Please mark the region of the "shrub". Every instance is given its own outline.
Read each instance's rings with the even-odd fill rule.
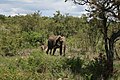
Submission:
[[[98,57],[94,58],[95,59],[91,61],[86,65],[86,69],[85,67],[86,72],[84,72],[84,73],[86,77],[90,77],[91,79],[89,80],[103,80],[101,79],[106,80],[107,78],[109,73],[105,71],[107,71],[107,59],[105,58],[105,54],[104,56],[101,52],[100,55]]]
[[[75,73],[76,74],[81,72],[83,64],[84,64],[84,62],[81,58],[80,60],[80,57],[74,58],[75,57],[67,59],[66,58],[65,64],[66,62],[66,67],[70,69],[72,73]]]

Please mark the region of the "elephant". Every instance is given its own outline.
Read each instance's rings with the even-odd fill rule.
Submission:
[[[60,52],[60,54],[61,56],[63,52],[65,57],[66,44],[65,43],[65,37],[60,35],[56,36],[55,35],[51,35],[50,37],[49,35],[48,42],[48,46],[47,44],[48,47],[46,52],[48,55],[50,49],[50,53],[51,55],[53,49],[53,55],[54,55],[57,48],[59,48]]]

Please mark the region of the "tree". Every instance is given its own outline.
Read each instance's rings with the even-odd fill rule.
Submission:
[[[107,67],[107,73],[112,73],[113,71],[113,63],[114,49],[114,45],[117,40],[119,40],[120,34],[120,28],[119,28],[116,30],[111,32],[113,33],[109,34],[108,33],[111,21],[113,21],[117,23],[119,23],[120,19],[120,0],[71,0],[76,4],[83,5],[87,5],[89,8],[89,10],[85,10],[89,12],[89,17],[94,18],[92,19],[96,18],[103,24],[97,26],[100,26],[97,28],[100,28],[104,38],[103,37],[104,42],[105,54],[106,52],[108,66]],[[111,27],[113,28],[116,26]],[[67,1],[69,0],[64,0]],[[108,76],[107,74],[106,76]]]

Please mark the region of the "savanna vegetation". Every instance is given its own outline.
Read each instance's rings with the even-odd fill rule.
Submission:
[[[0,16],[0,79],[3,80],[119,80],[120,78],[120,63],[119,59],[120,53],[120,28],[119,7],[118,9],[119,4],[114,4],[113,2],[107,3],[107,1],[113,1],[111,0],[98,0],[98,2],[95,0],[84,0],[85,2],[80,3],[76,0],[73,0],[75,3],[81,5],[86,4],[90,6],[91,10],[87,11],[93,14],[84,14],[79,17],[70,16],[69,14],[61,14],[60,11],[56,11],[53,15],[53,17],[50,17],[42,16],[40,12],[39,11],[32,14],[28,14],[24,16],[22,15],[10,16],[6,16],[2,14]],[[48,55],[44,52],[41,50],[40,45],[43,43],[47,44],[47,40],[49,35],[53,35],[51,34],[60,35],[64,35],[66,38],[67,49],[66,54],[64,57],[59,55],[60,54],[56,52],[55,56],[49,55]],[[110,10],[113,9],[113,12]],[[107,13],[107,12],[111,12],[112,13]],[[116,10],[114,13],[114,9]],[[106,9],[107,7],[108,11]]]

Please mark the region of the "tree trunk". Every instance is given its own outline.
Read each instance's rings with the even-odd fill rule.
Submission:
[[[114,52],[114,43],[113,39],[110,39],[109,42],[109,53],[108,64],[108,68],[111,74],[113,71],[113,64]]]
[[[104,29],[103,27],[104,34],[103,32],[104,38],[105,47],[104,45],[105,49],[106,54],[108,60],[109,57],[109,53],[108,44],[108,33],[107,35],[108,31],[108,28],[106,26],[107,22],[107,19],[104,15],[103,18],[103,25]]]
[[[120,30],[118,30],[118,32],[112,34],[109,40],[109,47],[108,52],[109,56],[107,58],[108,62],[108,66],[107,67],[109,71],[108,71],[110,74],[110,76],[113,72],[113,65],[114,51],[114,45],[115,41],[119,36],[120,38]]]
[[[113,52],[113,46],[114,42],[111,40],[113,39],[109,40],[108,35],[108,31],[107,22],[107,18],[105,16],[104,14],[102,18],[103,18],[103,27],[104,35],[103,33],[104,37],[105,47],[104,45],[105,49],[105,50],[107,58],[107,65],[106,76],[105,74],[104,79],[108,79],[111,74],[112,74],[113,70],[113,54],[114,50]]]

